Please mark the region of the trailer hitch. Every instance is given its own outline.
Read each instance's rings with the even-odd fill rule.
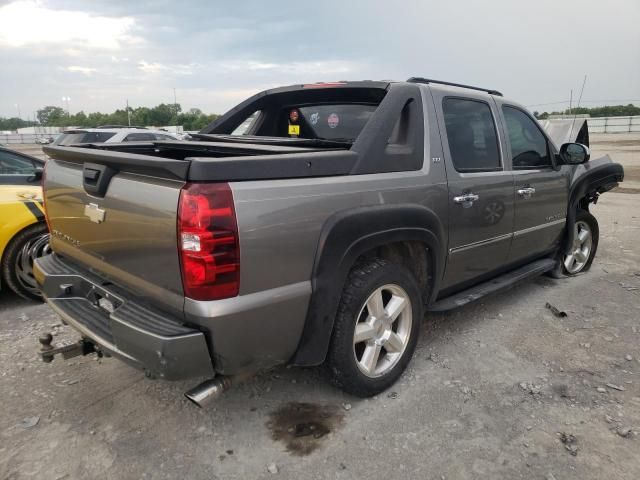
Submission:
[[[48,333],[39,337],[39,341],[41,345],[40,354],[42,361],[46,363],[52,362],[56,354],[61,354],[65,360],[77,356],[95,353],[101,354],[95,348],[94,344],[84,339],[82,339],[74,343],[58,346],[52,345],[53,336],[49,333]]]

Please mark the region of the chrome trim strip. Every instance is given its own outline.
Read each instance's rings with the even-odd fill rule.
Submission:
[[[458,253],[462,251],[468,250],[479,246],[483,246],[501,241],[510,239],[514,235],[511,233],[494,237],[469,244],[449,249],[450,254],[454,253]]]
[[[513,233],[498,236],[461,246],[449,249],[450,254],[456,253],[474,248],[480,246],[484,246],[504,240],[522,236],[535,231],[566,223],[566,218],[562,218],[557,220],[517,231]]]
[[[522,236],[532,232],[557,225],[566,223],[566,218],[562,218],[554,221],[517,231],[514,234],[514,238]]]

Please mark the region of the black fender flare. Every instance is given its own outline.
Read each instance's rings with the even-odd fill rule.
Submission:
[[[592,166],[591,168],[587,168],[574,179],[570,188],[567,212],[566,229],[566,233],[563,250],[565,254],[570,253],[570,249],[574,239],[574,226],[579,207],[587,208],[589,203],[599,194],[606,192],[617,186],[619,182],[622,182],[624,177],[624,169],[620,164],[611,162],[607,155],[607,163]]]
[[[297,349],[290,363],[294,365],[303,366],[319,365],[324,362],[328,349],[333,329],[333,325],[344,285],[350,270],[361,255],[375,248],[392,243],[408,241],[416,241],[424,243],[430,252],[429,259],[432,264],[432,284],[430,290],[429,302],[433,301],[437,293],[442,275],[446,256],[444,249],[446,244],[442,223],[433,211],[424,206],[398,204],[361,207],[336,213],[325,222],[320,235],[314,263],[312,279],[312,293],[303,331]]]

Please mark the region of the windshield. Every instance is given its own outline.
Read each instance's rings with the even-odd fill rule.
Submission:
[[[55,140],[54,144],[64,146],[83,143],[100,143],[105,142],[116,134],[113,132],[80,132],[76,133],[63,133]]]

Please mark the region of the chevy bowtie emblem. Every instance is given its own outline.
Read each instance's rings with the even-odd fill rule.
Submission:
[[[86,205],[84,211],[84,215],[88,217],[91,221],[98,224],[104,222],[105,218],[105,210],[99,208],[97,204],[91,203]]]

